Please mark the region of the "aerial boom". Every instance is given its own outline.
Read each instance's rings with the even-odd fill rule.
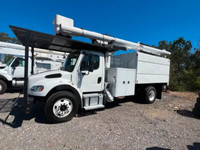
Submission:
[[[133,50],[142,51],[153,54],[158,55],[170,55],[171,53],[165,50],[162,50],[148,46],[138,43],[136,43],[121,39],[113,37],[108,35],[102,34],[96,32],[90,31],[80,28],[74,27],[74,23],[73,19],[68,18],[58,15],[56,15],[56,16],[53,23],[54,23],[55,34],[60,34],[70,36],[80,36],[89,38],[93,41],[95,41],[102,44],[109,45],[115,47],[119,47],[123,49],[123,50],[127,50],[131,49]]]

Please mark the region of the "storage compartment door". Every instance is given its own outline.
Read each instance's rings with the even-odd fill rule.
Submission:
[[[126,73],[126,90],[125,94],[126,96],[130,95],[134,95],[135,93],[135,86],[136,72],[135,70],[127,70]]]
[[[116,82],[116,89],[114,97],[115,96],[116,97],[120,96],[124,96],[126,92],[126,70],[122,69],[117,69]]]

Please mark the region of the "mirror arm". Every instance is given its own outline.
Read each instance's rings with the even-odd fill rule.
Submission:
[[[89,73],[89,71],[88,70],[84,70],[80,72],[84,75],[88,75]]]

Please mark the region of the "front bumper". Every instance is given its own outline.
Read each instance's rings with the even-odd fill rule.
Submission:
[[[34,102],[37,101],[45,102],[47,99],[46,97],[38,96],[30,95],[28,96],[34,100]]]

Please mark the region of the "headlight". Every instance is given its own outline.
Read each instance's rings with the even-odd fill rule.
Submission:
[[[38,92],[42,92],[44,88],[44,86],[40,85],[36,86],[33,86],[31,89],[31,91]]]

